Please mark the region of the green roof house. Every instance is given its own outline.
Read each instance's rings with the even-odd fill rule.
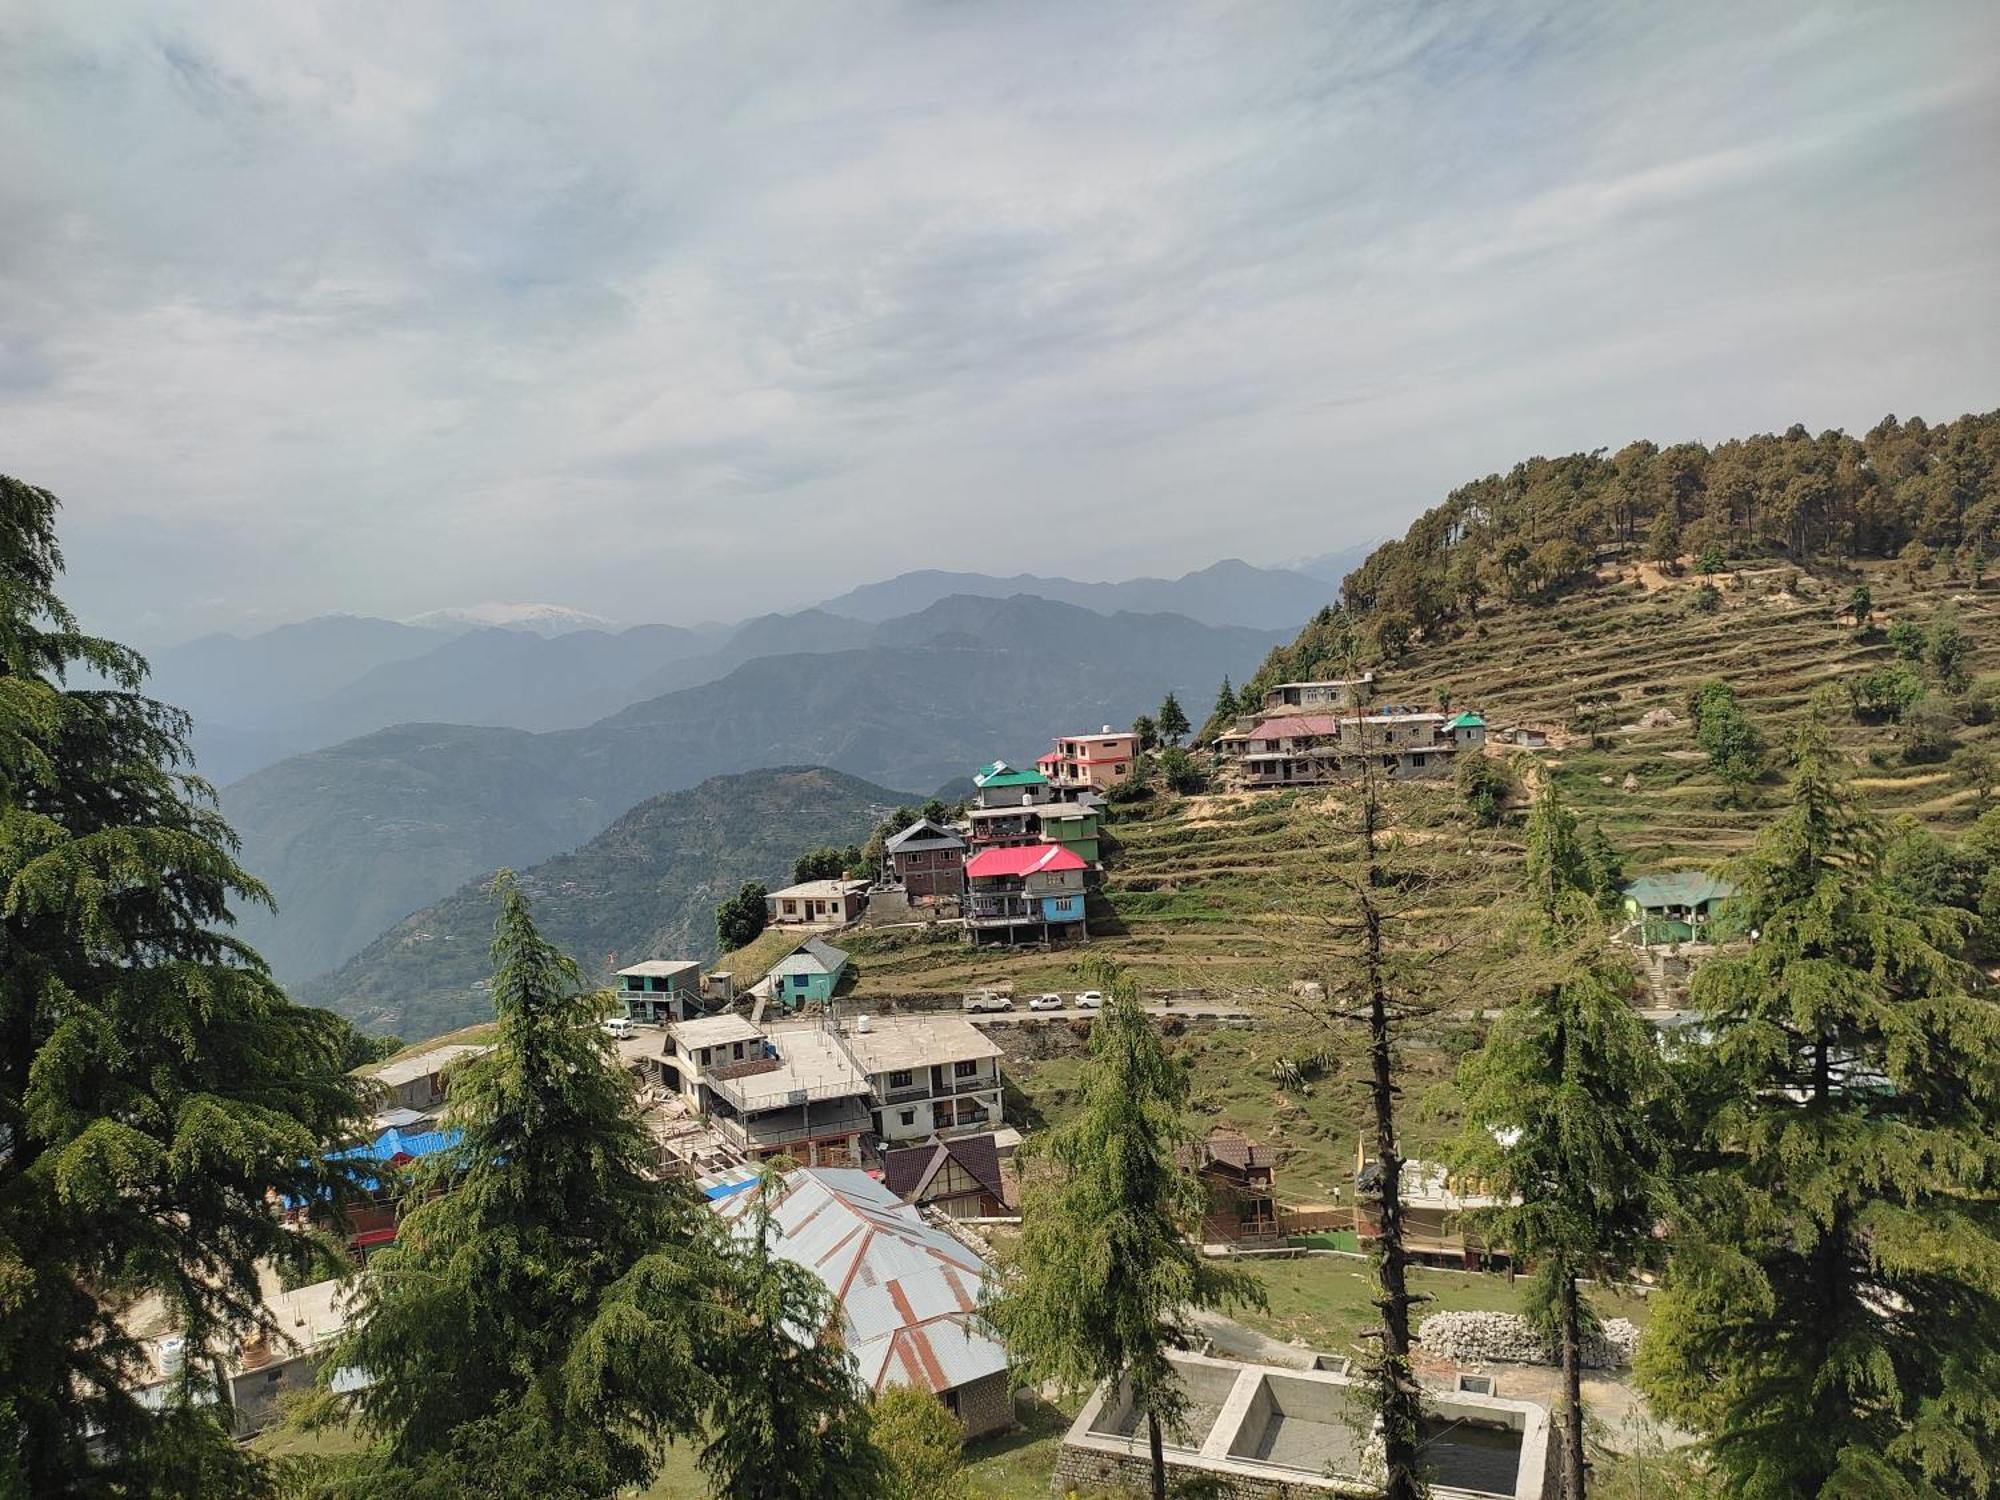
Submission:
[[[1737,892],[1733,884],[1700,871],[1677,871],[1637,878],[1622,889],[1623,906],[1627,916],[1640,925],[1642,942],[1684,942],[1711,935],[1709,928],[1720,917],[1726,919],[1726,905]]]
[[[850,954],[815,937],[807,940],[767,971],[771,995],[789,1009],[795,1009],[807,1001],[825,1002],[831,999],[850,963]]]
[[[976,802],[979,807],[988,809],[1024,805],[1036,805],[1049,801],[1053,790],[1046,776],[1035,770],[1017,770],[1003,761],[997,760],[982,768],[974,777]]]
[[[1461,711],[1449,720],[1444,727],[1446,733],[1460,746],[1476,746],[1484,743],[1486,732],[1486,722],[1479,714],[1469,711]]]

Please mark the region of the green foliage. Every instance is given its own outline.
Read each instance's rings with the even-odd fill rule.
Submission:
[[[1240,701],[1229,680],[1225,675],[1218,691],[1215,703],[1198,736],[1199,743],[1211,743],[1217,736],[1231,728],[1239,715],[1248,712],[1253,705]]]
[[[1712,1043],[1683,1057],[1684,1128],[1700,1145],[1700,1174],[1677,1227],[1678,1253],[1640,1355],[1642,1380],[1669,1419],[1708,1430],[1726,1493],[1748,1500],[1870,1495],[1898,1500],[1989,1493],[2000,1457],[2000,1408],[1991,1373],[2000,1366],[2000,1233],[1990,1209],[2000,1170],[2000,1016],[1987,998],[1967,992],[1959,914],[1915,897],[1886,872],[1884,831],[1854,801],[1818,708],[1793,743],[1791,806],[1763,832],[1738,873],[1742,919],[1762,935],[1752,947],[1716,958],[1696,974],[1692,993]]]
[[[793,883],[800,883],[819,880],[838,879],[848,871],[860,867],[862,859],[858,848],[851,847],[846,850],[830,846],[822,846],[800,855],[794,862]]]
[[[1136,740],[1138,753],[1143,755],[1158,747],[1160,740],[1159,728],[1152,716],[1141,714],[1135,720],[1132,727],[1132,732]]]
[[[985,1313],[1028,1377],[1078,1396],[1104,1381],[1129,1380],[1137,1407],[1168,1433],[1180,1429],[1187,1399],[1168,1354],[1194,1345],[1197,1331],[1187,1315],[1200,1309],[1261,1302],[1261,1290],[1249,1274],[1205,1260],[1196,1245],[1207,1202],[1205,1188],[1187,1165],[1194,1137],[1187,1119],[1189,1078],[1168,1055],[1131,979],[1105,964],[1094,976],[1111,997],[1091,1027],[1090,1052],[1078,1113],[1023,1145],[1023,1231],[1018,1245],[1004,1257],[999,1292]]]
[[[1887,632],[1887,641],[1893,651],[1904,660],[1914,663],[1923,661],[1926,648],[1926,634],[1922,628],[1909,619],[1899,619],[1891,624]]]
[[[1896,722],[1925,694],[1924,680],[1908,667],[1892,664],[1847,678],[1843,685],[1855,717],[1868,720]]]
[[[1740,801],[1761,777],[1766,766],[1762,736],[1739,705],[1733,687],[1718,678],[1701,683],[1690,696],[1687,707],[1694,722],[1696,739],[1707,756],[1710,767],[1724,784],[1726,802]]]
[[[721,952],[732,952],[753,942],[764,930],[768,922],[767,891],[762,883],[751,881],[743,884],[734,895],[719,905],[716,910],[717,941]]]
[[[1856,585],[1850,594],[1845,609],[1846,614],[1853,618],[1857,627],[1866,628],[1873,613],[1873,598],[1871,589],[1865,583]]]
[[[1454,786],[1461,801],[1476,822],[1482,826],[1495,827],[1504,819],[1508,800],[1512,791],[1512,781],[1500,762],[1473,749],[1459,753],[1453,774]]]
[[[1158,711],[1157,728],[1160,739],[1170,746],[1178,746],[1180,740],[1188,734],[1191,726],[1174,693],[1168,692]]]
[[[933,1394],[914,1386],[893,1386],[874,1399],[870,1436],[884,1463],[882,1500],[970,1500],[970,1486],[964,1471],[962,1446],[964,1434],[957,1420]]]
[[[1927,667],[1939,683],[1949,691],[1962,691],[1969,681],[1968,666],[1972,645],[1962,626],[1956,605],[1948,602],[1937,610],[1923,638],[1923,658]]]
[[[1690,612],[1712,614],[1721,611],[1723,600],[1721,591],[1712,583],[1705,580],[1685,595],[1686,607]]]
[[[2000,763],[1991,750],[1981,744],[1968,744],[1960,747],[1953,759],[1953,768],[1958,780],[1973,791],[1975,810],[1983,811],[2000,783]]]
[[[1202,790],[1206,783],[1206,776],[1187,751],[1176,745],[1171,745],[1160,753],[1158,767],[1162,783],[1176,793],[1193,794]]]
[[[0,1495],[240,1494],[257,1474],[212,1415],[188,1405],[215,1391],[213,1357],[261,1317],[260,1262],[301,1277],[326,1263],[317,1242],[286,1230],[266,1205],[272,1197],[348,1196],[352,1169],[319,1161],[321,1142],[357,1131],[364,1118],[362,1085],[345,1074],[352,1035],[335,1016],[290,1004],[255,953],[229,933],[234,905],[268,898],[234,860],[235,840],[205,785],[187,773],[187,717],[143,695],[145,663],[126,647],[82,633],[54,590],[61,568],[52,493],[0,475],[0,1431]],[[188,1341],[188,1373],[156,1415],[130,1394],[144,1380],[139,1347],[106,1312],[106,1299],[156,1295]]]
[[[397,1242],[373,1258],[354,1323],[322,1370],[365,1368],[373,1382],[354,1399],[363,1429],[379,1440],[366,1493],[385,1495],[483,1473],[493,1464],[533,1479],[525,1493],[593,1495],[650,1478],[663,1441],[696,1433],[723,1389],[734,1341],[720,1319],[734,1306],[735,1281],[711,1219],[684,1181],[658,1180],[647,1170],[653,1152],[632,1087],[599,1023],[609,998],[580,990],[575,963],[542,938],[511,875],[494,882],[501,906],[494,939],[495,1049],[463,1065],[455,1076],[445,1119],[463,1138],[412,1174]]]
[[[1902,716],[1902,751],[1904,759],[1912,765],[1943,761],[1951,752],[1958,719],[1950,708],[1937,694],[1926,692]]]
[[[1722,572],[1727,568],[1727,556],[1720,544],[1710,543],[1701,548],[1697,556],[1695,565],[1697,573],[1706,576]]]
[[[1674,564],[1680,553],[1680,525],[1672,512],[1663,510],[1655,516],[1646,534],[1645,545],[1646,555],[1655,562],[1665,565]]]

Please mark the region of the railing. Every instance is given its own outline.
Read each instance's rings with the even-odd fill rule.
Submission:
[[[932,1095],[942,1097],[984,1092],[996,1092],[1002,1087],[1000,1079],[990,1076],[975,1076],[970,1078],[950,1079],[931,1090]]]

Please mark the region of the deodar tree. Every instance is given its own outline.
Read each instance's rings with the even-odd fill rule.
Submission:
[[[1188,1314],[1197,1309],[1262,1302],[1261,1289],[1247,1273],[1207,1261],[1196,1243],[1206,1205],[1205,1189],[1190,1167],[1194,1137],[1186,1120],[1188,1081],[1184,1068],[1169,1056],[1131,978],[1106,966],[1099,973],[1110,998],[1094,1022],[1079,1114],[1024,1145],[1023,1228],[1019,1245],[1005,1259],[999,1290],[985,1314],[1027,1375],[1078,1396],[1103,1382],[1127,1390],[1149,1433],[1153,1500],[1166,1496],[1163,1434],[1180,1429],[1187,1398],[1169,1355],[1195,1342]]]
[[[1709,1044],[1687,1049],[1684,1133],[1700,1143],[1692,1207],[1676,1221],[1677,1255],[1640,1354],[1643,1381],[1670,1418],[1707,1431],[1728,1494],[1751,1500],[1969,1500],[2000,1487],[2000,1062],[2000,1013],[1960,959],[1963,918],[1884,874],[1884,831],[1855,801],[1829,737],[1823,700],[1793,742],[1790,806],[1760,837],[1739,871],[1741,918],[1756,940],[1702,968],[1692,988]]]
[[[234,861],[235,840],[188,765],[186,716],[143,695],[144,663],[131,650],[81,632],[53,590],[61,568],[51,493],[0,475],[0,1495],[37,1497],[237,1492],[255,1482],[257,1464],[233,1444],[216,1401],[221,1358],[262,1314],[260,1264],[309,1278],[317,1258],[313,1242],[282,1227],[271,1198],[339,1195],[342,1170],[318,1164],[320,1143],[359,1127],[362,1087],[343,1072],[345,1030],[332,1015],[289,1004],[257,955],[228,934],[232,903],[268,899]],[[118,1316],[139,1297],[158,1297],[186,1341],[187,1365],[157,1412],[135,1400],[134,1389],[157,1378]]]
[[[1501,1014],[1482,1050],[1462,1064],[1457,1086],[1465,1128],[1452,1157],[1455,1168],[1501,1205],[1477,1214],[1483,1233],[1535,1271],[1529,1309],[1558,1356],[1563,1378],[1558,1413],[1564,1495],[1570,1500],[1584,1500],[1586,1476],[1581,1380],[1583,1341],[1595,1325],[1578,1280],[1621,1274],[1653,1260],[1669,1152],[1659,1124],[1668,1088],[1652,1030],[1630,1005],[1634,970],[1606,947],[1596,859],[1550,779],[1541,786],[1527,827],[1531,975],[1525,995]]]

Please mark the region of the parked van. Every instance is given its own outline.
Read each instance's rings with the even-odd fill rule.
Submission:
[[[636,1034],[636,1028],[633,1021],[625,1017],[613,1017],[603,1022],[603,1030],[615,1040],[629,1039]]]

